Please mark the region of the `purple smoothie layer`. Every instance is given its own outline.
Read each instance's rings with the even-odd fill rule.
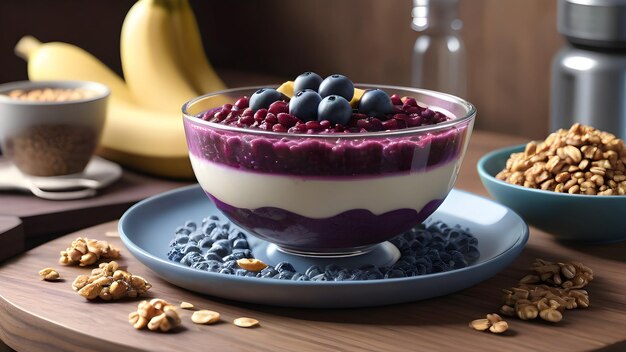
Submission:
[[[252,232],[258,237],[288,249],[317,252],[330,251],[337,251],[380,243],[421,223],[437,209],[444,200],[432,200],[419,212],[412,209],[399,209],[382,214],[376,215],[365,209],[353,209],[328,218],[316,219],[305,217],[280,208],[272,207],[265,207],[252,210],[234,207],[224,203],[207,193],[209,197],[220,210],[234,223]]]
[[[367,137],[362,134],[355,134],[353,138],[347,138],[345,134],[337,137],[331,136],[299,135],[276,137],[270,135],[256,134],[249,130],[235,131],[224,130],[210,127],[205,122],[185,119],[185,130],[190,153],[195,157],[241,170],[273,174],[319,176],[363,176],[423,171],[432,167],[460,158],[468,135],[469,122],[430,133],[408,134],[402,136],[376,137]]]

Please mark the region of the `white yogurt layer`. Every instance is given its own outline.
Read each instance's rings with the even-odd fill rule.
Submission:
[[[273,175],[239,170],[189,155],[196,176],[203,189],[221,201],[235,207],[249,209],[255,209],[263,207],[277,207],[310,218],[327,218],[352,209],[366,209],[376,215],[399,209],[413,209],[419,212],[430,201],[443,198],[453,186],[456,179],[452,177],[460,163],[456,159],[425,171],[399,175],[366,177],[346,179],[334,178],[306,177],[291,175]]]

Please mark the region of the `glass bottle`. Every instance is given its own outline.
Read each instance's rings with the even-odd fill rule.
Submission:
[[[462,27],[462,22],[458,17],[458,8],[459,0],[413,0],[412,19],[411,27],[420,34],[415,43],[412,60],[412,86],[440,91],[463,97],[466,93],[465,49],[464,44],[459,32]]]

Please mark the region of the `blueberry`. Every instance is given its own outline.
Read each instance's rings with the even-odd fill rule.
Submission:
[[[221,228],[217,227],[211,231],[210,238],[214,241],[216,241],[229,238],[228,237],[228,233]]]
[[[268,266],[259,273],[261,276],[262,277],[273,277],[279,273],[273,268],[274,267]]]
[[[230,268],[223,268],[218,272],[221,274],[227,274],[231,275],[234,274],[234,270]]]
[[[295,273],[296,271],[294,268],[292,264],[283,261],[283,262],[278,263],[275,267],[276,270],[280,272],[288,272]]]
[[[189,237],[186,235],[178,235],[177,234],[176,239],[177,244],[185,244],[189,241]]]
[[[309,89],[313,90],[317,92],[322,82],[322,78],[317,74],[313,72],[305,72],[300,75],[294,80],[294,91],[297,92],[302,90]]]
[[[360,99],[358,109],[359,113],[365,114],[369,116],[377,117],[381,117],[385,115],[393,112],[393,106],[390,97],[383,91],[379,89],[374,89],[372,90],[367,90]]]
[[[226,261],[235,260],[235,261],[241,259],[245,258],[249,258],[252,256],[250,251],[243,251],[241,252],[233,253],[224,257],[223,259],[226,263]]]
[[[231,245],[230,241],[226,239],[223,239],[215,241],[213,245],[216,246],[216,245],[224,247],[228,249],[230,249]]]
[[[320,121],[327,120],[335,124],[346,125],[350,120],[352,116],[352,108],[346,99],[337,95],[330,95],[321,100],[317,109],[317,116]]]
[[[201,252],[201,249],[198,247],[194,245],[188,245],[184,247],[181,252],[186,255],[187,254],[193,252]]]
[[[250,98],[249,107],[254,111],[256,111],[263,108],[267,109],[272,103],[282,99],[282,94],[275,89],[267,88],[261,88],[252,94]]]
[[[179,262],[183,257],[184,256],[180,251],[176,249],[171,249],[167,254],[168,258],[173,261]]]
[[[203,225],[202,230],[205,235],[210,235],[213,230],[217,227],[217,224],[213,222],[211,222]]]
[[[291,280],[294,274],[294,272],[287,271],[283,271],[278,273],[274,278],[278,279],[287,280]]]
[[[220,245],[213,244],[213,246],[209,249],[209,253],[214,253],[219,256],[222,257],[228,255],[228,249]]]
[[[191,252],[186,254],[185,254],[183,258],[180,261],[180,263],[185,265],[190,266],[194,263],[201,261],[202,261],[203,258],[201,254],[197,252]]]
[[[335,264],[330,264],[325,267],[324,272],[328,275],[332,277],[335,277],[339,271],[343,269],[343,268]]]
[[[248,249],[249,247],[249,245],[246,239],[236,239],[233,243],[233,248],[236,249]]]
[[[304,122],[309,121],[317,120],[318,112],[318,106],[322,99],[318,93],[310,89],[301,90],[296,93],[289,103],[289,114],[295,116]]]
[[[384,278],[397,278],[406,277],[405,271],[397,269],[393,269],[388,271],[387,271],[384,276]]]
[[[478,260],[480,256],[480,252],[479,252],[478,248],[472,245],[473,246],[470,246],[468,251],[465,254],[465,258],[466,258],[468,262],[472,263]]]
[[[331,95],[338,95],[344,98],[349,101],[353,98],[354,94],[354,84],[346,77],[342,75],[338,74],[333,74],[322,81],[319,87],[319,93],[322,98],[327,97]]]
[[[312,281],[331,281],[327,275],[322,273],[315,276],[310,279]]]
[[[218,262],[222,262],[223,261],[222,257],[217,254],[212,252],[209,252],[205,254],[204,258],[207,260],[213,260]]]
[[[196,232],[196,233],[191,234],[189,238],[194,241],[197,242],[201,241],[205,236],[204,234],[200,232]]]
[[[203,239],[198,242],[198,246],[202,248],[210,248],[213,244],[214,243],[212,239],[209,237],[204,237]]]
[[[319,267],[314,265],[314,266],[309,267],[305,272],[305,275],[310,278],[312,278],[322,273],[322,271]]]
[[[195,222],[191,221],[187,221],[186,223],[185,221],[184,227],[185,227],[191,230],[191,231],[195,231],[197,228],[197,224]]]
[[[294,273],[291,279],[293,281],[301,281],[300,277],[305,277],[306,279],[306,276],[300,273],[296,273],[298,272]]]
[[[191,267],[194,268],[201,270],[207,270],[209,265],[207,261],[201,261],[193,263],[192,263]]]
[[[246,239],[246,235],[242,232],[238,230],[234,230],[236,231],[231,231],[228,236],[228,240],[233,241],[233,242],[239,239]]]
[[[206,270],[210,272],[219,272],[222,268],[222,266],[220,262],[215,260],[207,260],[208,264],[207,268]]]
[[[225,259],[225,261],[222,265],[223,269],[224,268],[234,269],[239,268],[237,263],[236,260],[230,260],[226,261]]]

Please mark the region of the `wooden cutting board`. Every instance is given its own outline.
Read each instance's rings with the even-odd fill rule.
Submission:
[[[59,351],[191,351],[453,351],[562,351],[570,352],[595,350],[608,351],[624,351],[626,347],[626,300],[624,279],[626,242],[606,245],[563,245],[546,234],[533,230],[527,247],[512,265],[494,277],[471,288],[443,297],[418,302],[382,307],[355,309],[303,309],[272,307],[235,302],[196,294],[165,282],[131,256],[118,238],[105,237],[105,233],[116,230],[117,222],[110,222],[53,240],[0,265],[0,339],[18,351],[38,352]],[[107,240],[121,249],[123,257],[118,261],[132,273],[145,277],[153,286],[147,297],[159,297],[177,305],[182,301],[192,302],[197,308],[214,310],[221,314],[222,322],[211,326],[193,324],[190,319],[192,310],[179,310],[184,326],[174,333],[157,333],[145,330],[137,331],[128,323],[128,313],[135,310],[140,299],[118,301],[107,303],[86,301],[72,290],[71,284],[76,275],[88,273],[90,269],[57,265],[59,253],[78,235]],[[588,286],[591,302],[589,309],[566,311],[564,321],[555,325],[539,321],[526,322],[507,317],[511,330],[503,336],[474,331],[466,326],[471,321],[498,310],[502,288],[512,285],[525,274],[535,256],[549,259],[580,260],[596,270],[595,280]],[[65,280],[60,282],[47,282],[39,280],[38,271],[47,266],[55,266]],[[231,320],[243,316],[255,318],[262,323],[258,329],[242,329],[233,325]]]

